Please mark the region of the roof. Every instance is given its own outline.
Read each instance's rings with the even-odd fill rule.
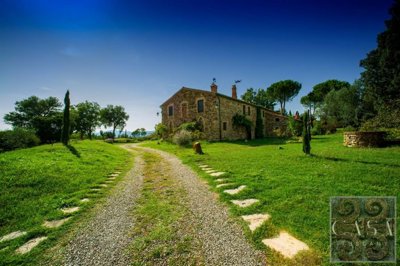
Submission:
[[[238,102],[258,108],[262,108],[263,110],[278,116],[285,117],[285,118],[288,117],[277,112],[271,110],[265,107],[261,106],[251,103],[238,99],[236,99],[226,95],[218,93],[216,93],[216,95],[221,97],[226,98],[230,100]],[[167,103],[167,102],[178,94],[182,91],[186,90],[203,93],[209,94],[213,94],[213,92],[209,91],[191,88],[185,87],[183,87],[170,97],[163,103],[159,106],[161,107]]]

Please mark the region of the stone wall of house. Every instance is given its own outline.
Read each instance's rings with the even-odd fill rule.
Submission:
[[[233,124],[233,116],[236,114],[244,115],[243,108],[244,107],[246,117],[253,122],[253,126],[251,132],[251,138],[253,139],[255,136],[255,132],[254,128],[256,119],[256,109],[254,106],[243,103],[239,101],[232,100],[228,98],[223,97],[219,96],[221,107],[221,116],[222,140],[230,140],[247,139],[247,134],[246,129],[242,127],[235,127]],[[226,129],[224,129],[224,123],[226,123]]]
[[[264,111],[264,128],[265,126],[264,135],[267,136],[280,136],[284,135],[287,129],[288,125],[288,118],[279,114],[277,114],[274,112],[262,110],[263,113]]]
[[[203,131],[206,138],[211,140],[216,138],[217,114],[217,110],[215,107],[216,99],[215,94],[211,93],[191,90],[182,90],[176,94],[161,106],[162,110],[162,123],[167,126],[170,133],[172,132],[183,123],[195,121],[200,121],[203,126]],[[204,112],[198,112],[197,105],[197,100],[204,99]],[[170,105],[173,109],[173,115],[170,117],[168,111]],[[186,104],[187,108],[184,108]]]
[[[384,137],[385,139],[386,132],[344,132],[344,146],[351,147],[380,147],[384,146],[385,142]]]
[[[244,114],[253,124],[251,131],[251,139],[255,138],[256,112],[256,107],[239,100],[235,100],[229,97],[219,95],[215,93],[204,91],[188,89],[182,89],[162,105],[162,123],[167,126],[170,134],[183,123],[195,121],[201,121],[203,125],[203,131],[206,139],[216,141],[220,140],[221,133],[221,140],[235,140],[247,138],[247,133],[245,129],[234,127],[232,119],[235,114]],[[278,131],[283,132],[286,130],[287,122],[287,118],[266,109],[261,109],[261,114],[263,119],[265,136],[276,136]],[[199,113],[197,106],[197,102],[200,98],[204,100],[204,111]],[[171,105],[173,109],[173,115],[170,116],[168,110]]]

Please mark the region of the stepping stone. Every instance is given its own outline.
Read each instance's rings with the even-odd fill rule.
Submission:
[[[51,228],[55,228],[59,227],[70,219],[72,217],[69,217],[59,220],[45,221],[43,225],[44,227]]]
[[[226,183],[224,184],[218,184],[216,187],[218,188],[232,185],[235,183]]]
[[[71,207],[67,208],[62,208],[61,210],[64,214],[68,214],[73,213],[79,211],[80,207]]]
[[[91,200],[88,198],[84,198],[80,200],[80,202],[85,203],[85,202],[89,202]]]
[[[238,187],[239,188],[234,189],[224,190],[225,193],[232,195],[237,194],[246,188],[245,184]]]
[[[108,175],[108,177],[118,177],[120,175],[118,174],[112,174]]]
[[[0,238],[0,243],[3,242],[15,239],[22,236],[27,234],[27,232],[21,231],[17,231],[10,233]]]
[[[223,178],[219,179],[216,179],[215,182],[221,183],[227,181],[227,179],[221,179]]]
[[[257,199],[247,199],[243,200],[231,200],[232,203],[238,206],[243,208],[248,207],[255,203],[259,202],[259,200]]]
[[[119,174],[117,175],[121,174],[121,171],[116,171],[112,174]]]
[[[201,170],[206,171],[213,171],[213,169],[209,167],[208,168],[204,168]]]
[[[309,248],[306,244],[299,240],[295,238],[286,232],[280,232],[279,236],[275,238],[261,240],[267,246],[276,251],[277,251],[287,258],[293,258],[299,251],[304,250],[309,250]]]
[[[41,243],[43,241],[47,239],[47,237],[43,236],[44,237],[40,237],[32,239],[27,242],[16,250],[16,253],[20,254],[24,254],[29,252],[35,247]]]
[[[106,180],[105,183],[109,184],[115,182],[112,180]]]
[[[100,184],[101,187],[108,187],[108,185],[106,184]]]
[[[115,180],[117,178],[115,177],[108,177],[108,180]]]
[[[96,188],[92,188],[91,191],[96,192],[101,190],[102,189]]]
[[[214,170],[208,170],[204,172],[208,173],[206,174],[210,174],[218,171]]]
[[[199,165],[200,168],[208,168],[210,166],[206,165]]]
[[[224,172],[217,172],[209,174],[214,177],[218,177],[226,173]]]
[[[241,216],[245,221],[249,223],[249,227],[251,231],[253,231],[263,224],[266,221],[270,218],[270,215],[268,214],[253,214],[251,215],[247,215]]]

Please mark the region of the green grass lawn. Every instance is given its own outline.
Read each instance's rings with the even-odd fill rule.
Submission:
[[[68,148],[60,144],[38,146],[34,148],[8,152],[0,154],[0,237],[14,231],[20,230],[29,232],[28,234],[15,240],[0,243],[0,265],[37,265],[44,250],[54,245],[57,240],[71,228],[82,212],[72,215],[75,217],[58,229],[47,229],[41,226],[45,220],[59,219],[67,216],[60,211],[61,207],[80,206],[82,210],[92,207],[96,197],[101,198],[107,190],[103,188],[101,193],[95,194],[89,190],[98,186],[106,180],[106,176],[117,168],[124,172],[130,165],[131,157],[127,151],[113,145],[98,141],[73,141]],[[48,237],[46,241],[26,255],[16,255],[14,250],[31,238],[44,235]],[[91,198],[90,203],[80,203],[81,198]]]
[[[329,263],[329,201],[331,196],[396,196],[400,201],[400,147],[376,148],[347,148],[342,145],[343,138],[342,134],[325,136],[315,136],[311,143],[313,156],[305,156],[302,151],[302,143],[290,143],[280,139],[268,139],[245,142],[202,143],[203,150],[206,155],[195,155],[191,148],[181,148],[165,142],[160,145],[154,142],[148,142],[143,145],[174,153],[195,170],[203,177],[209,181],[215,191],[221,192],[228,187],[217,189],[214,179],[200,170],[197,164],[201,162],[208,165],[214,169],[228,172],[228,176],[234,183],[247,185],[248,189],[235,196],[220,193],[222,201],[228,202],[232,199],[258,198],[261,203],[245,209],[239,209],[230,204],[233,215],[240,215],[264,212],[268,213],[273,217],[270,221],[254,234],[244,227],[248,236],[253,239],[256,246],[264,249],[260,239],[276,234],[279,230],[286,230],[293,235],[308,244],[322,260],[325,265]],[[285,261],[273,252],[267,249],[267,255],[271,263],[282,264],[291,262]],[[396,257],[400,257],[399,248]]]

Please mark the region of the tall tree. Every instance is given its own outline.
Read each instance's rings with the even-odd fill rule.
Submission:
[[[112,127],[112,132],[113,140],[115,137],[115,130],[118,129],[122,130],[126,126],[126,122],[129,118],[129,116],[125,111],[124,107],[120,106],[107,105],[107,107],[103,108],[100,112],[100,113],[102,124],[108,127]]]
[[[366,58],[359,63],[365,70],[361,75],[362,78],[365,84],[365,90],[363,99],[366,104],[372,106],[374,113],[384,112],[388,109],[394,111],[398,111],[400,108],[399,103],[396,99],[400,99],[400,29],[400,1],[396,0],[389,11],[391,18],[385,22],[386,30],[377,36],[377,48],[368,53]]]
[[[67,145],[69,141],[70,131],[70,103],[69,90],[67,90],[64,100],[64,105],[63,120],[62,133],[61,140],[64,145]]]
[[[31,97],[15,103],[15,111],[9,113],[4,116],[4,120],[6,123],[11,125],[15,128],[20,128],[20,127],[34,130],[36,134],[40,139],[42,143],[52,143],[60,140],[62,123],[62,114],[60,110],[61,104],[57,98],[51,97],[45,99],[41,99],[35,96],[31,96]]]
[[[95,131],[96,127],[100,125],[100,111],[101,109],[99,104],[95,102],[91,102],[85,101],[85,102],[77,104],[76,107],[77,114],[76,123],[76,128],[77,130],[80,134],[81,139],[83,139],[84,134],[87,134],[90,139],[92,139],[92,133]]]
[[[256,91],[252,88],[250,88],[246,90],[246,91],[241,97],[241,99],[247,102],[264,107],[273,110],[273,109],[275,105],[275,101],[270,99],[267,94],[265,90],[261,88]]]
[[[281,114],[285,114],[285,108],[286,102],[288,102],[292,100],[299,92],[301,88],[301,84],[299,82],[291,80],[284,80],[272,84],[267,90],[266,92],[269,98],[280,103],[280,110]]]
[[[310,117],[309,110],[305,112],[303,116],[303,131],[302,135],[303,141],[303,152],[307,155],[309,155],[311,150],[311,143],[310,145],[311,137],[311,121]]]
[[[317,100],[314,92],[312,90],[310,93],[304,96],[300,99],[301,104],[307,109],[311,110],[312,112],[312,114],[314,114],[316,109],[318,105],[318,100]]]
[[[333,90],[337,91],[343,88],[350,88],[350,83],[343,81],[332,79],[333,80],[328,80],[318,84],[313,87],[313,95],[314,99],[317,103],[321,103],[323,102],[325,97],[329,92]]]

